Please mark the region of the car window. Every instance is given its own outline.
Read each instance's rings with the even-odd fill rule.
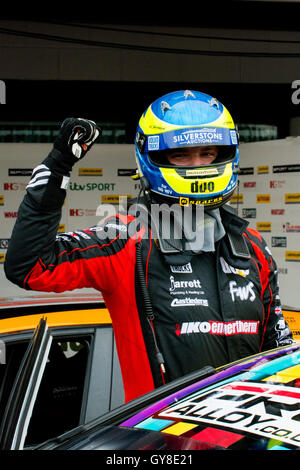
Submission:
[[[16,377],[18,371],[28,346],[30,340],[24,341],[26,340],[15,343],[5,343],[5,361],[0,364],[0,410],[1,416],[4,411]]]
[[[68,336],[54,336],[48,358],[33,410],[24,446],[30,446],[60,434],[79,424],[89,356],[93,334],[79,335]],[[6,338],[5,345],[5,363],[0,363],[0,416],[2,416],[7,404],[18,371],[27,349],[31,335],[20,335],[22,339],[12,340]]]
[[[57,337],[53,339],[48,359],[35,404],[29,426],[25,442],[25,446],[31,446],[58,435],[76,426],[80,423],[80,418],[87,367],[92,337],[88,335],[80,337],[71,337],[63,338]]]
[[[107,326],[83,327],[71,327],[58,328],[51,328],[52,342],[51,346],[28,426],[25,447],[30,448],[100,416],[124,403],[124,391],[116,347],[112,328]],[[21,364],[32,336],[32,330],[13,334],[1,335],[1,340],[5,347],[5,363],[0,363],[0,422]]]

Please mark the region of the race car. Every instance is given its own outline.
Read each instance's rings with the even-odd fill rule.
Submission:
[[[66,295],[44,296],[18,300],[0,300],[0,450],[7,450],[137,450],[141,451],[244,450],[300,450],[300,343],[295,330],[296,340],[293,344],[255,355],[217,369],[207,366],[161,387],[125,404],[122,382],[109,313],[100,297]]]
[[[43,445],[38,449],[67,450],[143,450],[153,451],[182,450],[295,450],[300,448],[300,342],[253,356],[216,370],[208,367],[175,381],[123,406],[90,424],[75,428],[71,435],[66,434]]]

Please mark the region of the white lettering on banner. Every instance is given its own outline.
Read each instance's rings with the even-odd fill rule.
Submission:
[[[181,326],[177,327],[177,332],[180,331],[180,334],[203,333],[208,333],[214,335],[220,335],[229,336],[239,334],[258,334],[259,321],[244,321],[238,320],[232,322],[210,321],[205,321],[187,322],[183,322]]]
[[[230,281],[229,286],[230,284],[230,292],[232,299],[234,303],[237,297],[238,298],[242,301],[248,300],[248,299],[252,302],[255,300],[256,296],[253,290],[254,284],[250,281],[247,286],[238,286],[237,288],[237,284],[236,281]]]
[[[197,423],[208,423],[212,425],[226,427],[235,431],[264,437],[268,439],[275,439],[298,447],[300,442],[299,400],[300,392],[296,389],[285,385],[265,383],[266,384],[237,381],[232,382],[207,391],[201,391],[166,408],[157,414],[155,418],[164,419],[177,419]]]

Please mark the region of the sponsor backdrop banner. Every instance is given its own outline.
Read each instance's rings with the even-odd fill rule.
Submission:
[[[300,309],[300,179],[300,138],[290,137],[285,139],[270,141],[241,144],[240,149],[240,165],[239,186],[230,204],[238,210],[238,214],[248,220],[250,227],[259,231],[266,241],[276,261],[278,267],[281,298],[283,304],[296,309]]]
[[[247,219],[251,227],[258,230],[266,240],[278,265],[282,304],[296,309],[300,309],[300,189],[300,138],[286,138],[288,139],[241,144],[239,187],[230,204],[238,210],[239,215]],[[84,159],[78,162],[72,173],[65,204],[63,208],[60,231],[75,231],[95,225],[101,220],[101,204],[117,204],[123,196],[136,196],[139,189],[139,183],[132,180],[129,175],[136,168],[133,145],[117,144],[96,144]],[[3,267],[7,246],[17,215],[18,207],[22,199],[33,168],[38,165],[51,149],[52,144],[1,143],[0,148],[0,216],[1,220],[0,237],[0,278],[1,284],[0,295],[5,296],[22,291],[7,281],[3,273]]]

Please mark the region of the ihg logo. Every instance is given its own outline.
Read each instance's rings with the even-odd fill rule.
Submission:
[[[0,104],[6,104],[6,86],[4,81],[2,80],[0,80]]]

